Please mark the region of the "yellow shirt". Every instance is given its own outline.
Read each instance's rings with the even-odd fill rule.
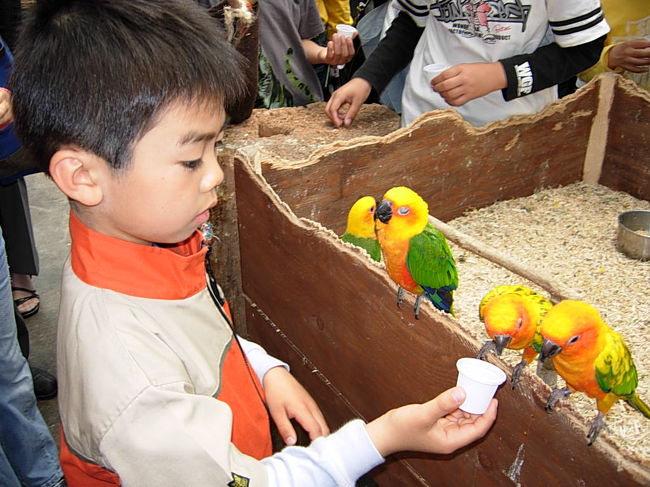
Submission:
[[[599,62],[579,75],[580,79],[587,82],[600,73],[613,71],[618,72],[627,78],[633,80],[645,89],[650,90],[650,72],[634,73],[619,69],[613,70],[608,67],[607,62],[609,51],[614,45],[631,40],[650,36],[650,0],[602,0],[602,7],[606,20],[610,26],[611,30],[608,35]]]
[[[349,0],[316,0],[317,7],[321,18],[326,27],[328,39],[330,39],[335,32],[336,34],[336,26],[339,24],[353,25],[353,21],[351,14]]]

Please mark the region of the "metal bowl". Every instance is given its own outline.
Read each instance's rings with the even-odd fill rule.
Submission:
[[[618,217],[618,222],[617,249],[632,259],[646,260],[650,260],[650,210],[632,210],[621,213]]]

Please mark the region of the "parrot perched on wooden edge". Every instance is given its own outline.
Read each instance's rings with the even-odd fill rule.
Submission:
[[[650,419],[650,408],[635,392],[638,382],[637,371],[630,353],[622,337],[605,323],[597,310],[585,302],[565,299],[549,310],[542,322],[540,330],[543,340],[540,358],[550,357],[557,372],[565,380],[567,387],[552,391],[545,408],[549,413],[557,401],[575,391],[583,392],[588,396],[596,399],[598,412],[588,432],[588,445],[593,444],[604,425],[604,417],[618,399],[622,399]]]
[[[458,276],[454,258],[443,234],[428,223],[428,205],[417,193],[406,187],[401,186],[392,188],[386,192],[376,211],[376,231],[388,274],[398,285],[397,304],[401,305],[404,289],[417,295],[414,311],[417,320],[419,314],[420,302],[423,297],[428,298],[437,309],[453,314],[453,292],[458,288]]]
[[[379,262],[381,259],[381,252],[375,231],[375,216],[376,202],[374,198],[370,196],[365,196],[358,199],[349,210],[347,218],[347,224],[345,232],[340,237],[342,241],[353,244],[366,250],[373,260]]]
[[[514,389],[518,383],[524,367],[532,362],[541,350],[542,338],[539,332],[542,319],[552,306],[551,301],[542,295],[522,285],[506,285],[495,287],[484,296],[479,305],[479,318],[484,324],[487,332],[491,339],[485,342],[476,357],[483,360],[489,351],[494,351],[500,356],[504,348],[515,350],[523,350],[522,359],[514,368],[512,376],[512,388]]]

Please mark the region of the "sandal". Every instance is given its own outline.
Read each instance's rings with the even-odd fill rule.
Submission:
[[[19,312],[23,318],[27,318],[34,315],[39,311],[40,305],[40,298],[37,292],[33,289],[29,289],[21,287],[17,287],[11,286],[12,291],[21,291],[29,294],[23,297],[14,299],[14,303],[17,309],[21,305],[27,302],[32,299],[36,299],[36,305],[30,309],[21,313],[20,309]]]

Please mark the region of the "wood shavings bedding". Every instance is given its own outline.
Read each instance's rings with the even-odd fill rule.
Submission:
[[[627,258],[616,250],[617,216],[624,211],[634,209],[650,209],[650,203],[602,186],[577,183],[560,188],[543,190],[528,197],[499,202],[488,207],[472,211],[447,223],[456,229],[479,239],[486,244],[496,248],[534,269],[540,269],[583,295],[585,300],[599,310],[607,324],[621,334],[627,342],[635,362],[639,378],[637,391],[646,403],[650,403],[650,347],[647,342],[650,335],[650,263]],[[478,306],[481,299],[493,286],[521,283],[548,295],[536,285],[450,242],[457,261],[460,280],[454,304],[458,320],[480,342],[488,338],[483,325],[478,319]],[[622,449],[650,465],[650,421],[623,401],[618,401],[606,417],[607,429],[600,435],[606,435]],[[576,393],[567,398],[589,426],[596,414],[596,401],[581,393]],[[520,360],[520,352],[506,350],[502,358],[513,366]],[[535,374],[535,365],[531,364],[526,373]],[[555,409],[561,410],[562,401]],[[559,387],[565,385],[560,378]]]

